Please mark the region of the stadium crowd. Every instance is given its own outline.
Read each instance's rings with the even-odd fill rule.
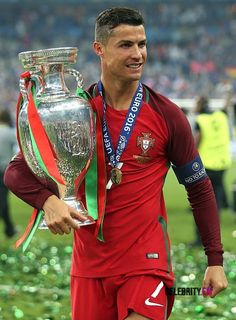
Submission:
[[[35,50],[46,48],[69,46],[75,46],[79,48],[78,62],[74,67],[82,73],[86,84],[97,81],[99,76],[99,67],[97,58],[90,47],[93,40],[93,26],[97,13],[105,8],[116,5],[125,5],[140,9],[145,19],[149,50],[148,62],[146,68],[144,81],[156,90],[171,98],[193,98],[200,94],[204,94],[210,97],[222,98],[228,89],[226,83],[230,83],[230,90],[236,90],[236,64],[235,60],[236,44],[236,1],[225,0],[211,1],[213,0],[197,1],[186,0],[180,1],[153,1],[100,1],[96,0],[78,1],[52,1],[0,0],[0,7],[0,89],[1,103],[0,107],[14,108],[19,90],[18,83],[19,75],[23,71],[18,58],[18,53],[22,51]]]

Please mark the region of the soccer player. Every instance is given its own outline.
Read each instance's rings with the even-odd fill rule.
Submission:
[[[104,146],[106,157],[106,173],[107,185],[106,208],[103,226],[104,241],[98,240],[94,235],[95,225],[78,228],[71,216],[83,219],[80,214],[76,213],[59,198],[53,185],[40,183],[29,170],[21,154],[11,162],[5,176],[5,183],[17,196],[37,208],[43,208],[49,229],[55,234],[69,233],[74,228],[74,240],[71,275],[72,320],[127,320],[150,319],[163,320],[169,317],[173,303],[173,295],[167,295],[166,288],[174,285],[174,276],[172,271],[169,240],[167,230],[167,217],[163,195],[163,187],[168,168],[172,165],[180,183],[185,185],[208,261],[203,283],[203,288],[212,287],[212,297],[228,286],[222,265],[223,261],[218,214],[213,190],[195,146],[190,127],[182,111],[168,99],[140,82],[147,56],[147,43],[143,18],[138,11],[128,8],[110,8],[99,14],[96,20],[95,37],[93,48],[101,63],[101,79],[88,89],[102,122]]]

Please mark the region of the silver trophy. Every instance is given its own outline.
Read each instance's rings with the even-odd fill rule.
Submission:
[[[76,199],[75,181],[84,169],[85,171],[93,156],[95,141],[95,131],[92,108],[85,98],[76,96],[71,94],[65,83],[65,74],[73,75],[76,79],[78,87],[82,88],[83,80],[81,74],[77,71],[73,69],[69,69],[68,66],[76,62],[78,48],[66,47],[64,48],[55,48],[35,51],[19,52],[19,58],[25,70],[30,71],[30,79],[34,81],[35,85],[35,95],[37,102],[37,111],[46,134],[54,151],[57,166],[59,171],[65,182],[65,187],[59,187],[60,198],[86,216],[89,214],[81,201]],[[42,167],[34,149],[28,118],[29,90],[25,79],[20,79],[20,88],[23,98],[23,103],[18,116],[18,124],[19,136],[24,157],[29,167],[35,175],[41,178],[51,179]],[[87,225],[95,222],[88,218],[87,220],[83,222],[76,220],[80,225]],[[44,229],[48,228],[44,219],[38,228]]]

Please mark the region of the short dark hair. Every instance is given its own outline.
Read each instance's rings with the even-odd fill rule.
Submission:
[[[96,20],[95,31],[95,40],[105,44],[111,34],[113,29],[120,25],[120,24],[124,24],[134,26],[144,25],[144,20],[141,14],[136,10],[131,8],[123,7],[113,7],[115,8],[110,8],[103,11],[99,14]]]
[[[210,111],[209,106],[209,101],[207,97],[208,96],[201,95],[203,96],[199,96],[197,103],[198,101],[198,105],[197,110],[198,108],[198,113],[208,113]]]

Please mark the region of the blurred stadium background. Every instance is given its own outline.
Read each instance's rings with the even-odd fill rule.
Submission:
[[[105,8],[113,6],[130,6],[141,10],[146,21],[149,56],[143,80],[156,90],[177,102],[179,106],[189,109],[193,107],[196,96],[204,94],[210,97],[212,108],[223,107],[229,97],[232,110],[236,102],[236,1],[228,0],[145,0],[116,1],[80,0],[0,0],[0,108],[8,108],[14,116],[16,103],[19,91],[18,81],[22,68],[18,60],[18,52],[54,47],[75,46],[79,48],[78,61],[75,68],[81,72],[84,78],[85,86],[99,79],[99,62],[91,48],[94,32],[94,24],[96,15]],[[14,240],[5,238],[2,230],[0,234],[0,320],[24,319],[29,320],[69,320],[69,272],[71,248],[71,236],[62,237],[53,237],[49,234],[38,231],[28,251],[24,254],[12,248]],[[178,286],[200,287],[205,265],[205,257],[200,249],[188,249],[188,243],[194,239],[192,215],[187,212],[188,205],[184,189],[179,186],[171,171],[165,189],[167,207],[169,214],[169,230],[173,246],[173,258]],[[206,299],[197,296],[177,297],[171,320],[180,320],[210,319],[217,320],[236,319],[236,225],[235,212],[230,209],[221,212],[222,238],[225,248],[225,265],[229,283],[229,289],[214,300]],[[11,194],[11,209],[13,218],[22,233],[32,209]],[[236,179],[236,167],[235,162],[226,177],[228,194],[233,207],[233,196],[232,189]]]
[[[139,9],[144,15],[148,40],[149,57],[145,72],[144,81],[160,92],[174,99],[190,99],[199,94],[205,94],[213,98],[223,98],[228,89],[236,89],[236,63],[235,59],[236,45],[236,2],[231,0],[204,0],[200,1],[184,0],[179,1],[169,0],[148,0],[144,1],[136,0],[125,1],[73,0],[50,0],[44,1],[18,0],[0,0],[0,7],[0,69],[1,75],[0,84],[1,104],[14,109],[16,97],[18,90],[18,79],[22,69],[17,56],[20,51],[34,50],[52,47],[69,46],[76,46],[80,49],[77,68],[82,72],[86,84],[97,81],[99,75],[98,60],[91,49],[94,33],[94,24],[97,13],[110,6],[117,5],[132,6]]]

